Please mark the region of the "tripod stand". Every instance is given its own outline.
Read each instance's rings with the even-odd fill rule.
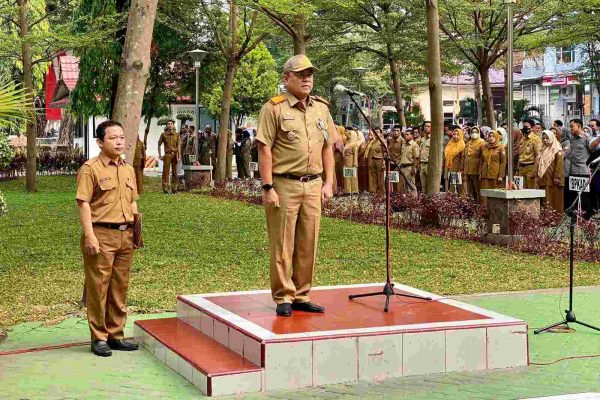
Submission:
[[[570,275],[569,282],[569,306],[568,310],[565,310],[566,315],[564,320],[536,330],[535,329],[534,334],[538,334],[549,330],[560,325],[571,323],[575,323],[595,330],[600,331],[600,328],[594,326],[581,321],[577,320],[573,309],[573,297],[574,275],[574,237],[578,214],[578,210],[581,203],[581,196],[582,194],[590,184],[592,179],[600,167],[600,162],[590,177],[588,183],[578,193],[576,198],[566,211],[566,216],[570,216],[569,235],[569,271]]]
[[[431,298],[414,295],[399,293],[394,290],[394,285],[391,281],[390,254],[390,193],[391,189],[390,182],[390,165],[392,161],[390,158],[388,147],[382,138],[376,133],[374,133],[381,145],[384,153],[385,169],[386,172],[385,177],[385,198],[386,206],[385,210],[386,244],[386,282],[382,291],[362,294],[349,295],[349,299],[354,299],[364,297],[380,296],[381,295],[385,296],[385,302],[384,311],[389,312],[390,296],[400,296],[424,300],[432,300]],[[373,132],[371,122],[354,98],[355,94],[348,93],[350,98],[367,122],[369,130]],[[400,168],[394,163],[401,174]]]

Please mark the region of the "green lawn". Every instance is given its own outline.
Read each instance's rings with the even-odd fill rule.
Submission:
[[[176,294],[268,288],[268,245],[262,208],[205,196],[188,194],[163,195],[155,178],[150,184],[151,188],[139,201],[140,210],[144,212],[146,247],[136,253],[131,278],[128,304],[137,312],[174,309]],[[80,230],[75,199],[75,177],[41,177],[39,181],[39,192],[35,194],[24,193],[24,180],[0,182],[0,188],[6,195],[10,212],[0,218],[0,325],[9,326],[21,322],[38,320],[53,321],[81,311],[77,307],[83,280],[82,262],[79,247]],[[568,266],[562,261],[511,252],[505,249],[476,243],[450,240],[395,230],[392,235],[392,266],[395,281],[442,294],[506,291],[566,286],[568,277]],[[382,227],[358,224],[342,220],[323,219],[314,285],[342,284],[384,281],[384,231]],[[580,263],[577,267],[577,285],[594,285],[600,282],[595,263]]]

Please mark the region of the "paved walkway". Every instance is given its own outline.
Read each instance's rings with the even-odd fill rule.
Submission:
[[[575,325],[575,333],[533,335],[533,329],[564,318],[563,310],[568,306],[568,290],[553,290],[463,297],[459,299],[473,304],[528,321],[530,329],[530,352],[531,366],[514,369],[464,373],[453,373],[390,379],[382,382],[338,385],[302,390],[254,394],[235,398],[270,400],[277,399],[518,399],[581,393],[600,392],[600,333]],[[144,351],[127,353],[117,352],[112,357],[104,359],[90,354],[88,346],[75,346],[43,351],[0,356],[0,399],[194,399],[202,397],[194,387]],[[35,347],[80,342],[88,339],[86,320],[72,318],[50,328],[32,323],[16,326],[9,334],[9,338],[0,344],[0,353]],[[574,306],[578,319],[600,326],[600,288],[582,288],[577,290]],[[173,314],[141,315],[130,318],[126,334],[130,336],[133,319],[174,315]],[[394,303],[392,307],[402,307],[401,303]],[[556,362],[566,357],[577,357]],[[589,395],[581,398],[596,398]]]

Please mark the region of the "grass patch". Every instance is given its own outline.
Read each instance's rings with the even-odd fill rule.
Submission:
[[[138,310],[174,309],[176,295],[217,291],[230,291],[268,288],[268,245],[263,208],[206,196],[183,193],[168,196],[161,193],[159,179],[149,179],[149,189],[138,202],[144,214],[146,247],[135,254],[127,303]],[[24,192],[24,180],[0,182],[0,188],[6,196],[10,212],[0,219],[0,327],[27,321],[51,320],[80,311],[77,306],[83,282],[83,267],[79,248],[80,232],[75,196],[75,177],[48,176],[38,179],[39,193],[31,194]],[[465,241],[451,240],[396,230],[392,234],[392,268],[395,281],[441,294],[454,294],[495,291],[508,291],[566,286],[568,277],[568,265],[561,261],[513,252],[503,248]],[[323,218],[314,285],[329,285],[384,281],[385,277],[384,227],[353,223],[349,221]],[[595,263],[578,263],[576,281],[577,285],[597,285],[600,281]]]

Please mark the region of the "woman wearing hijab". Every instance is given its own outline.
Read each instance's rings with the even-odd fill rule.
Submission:
[[[545,206],[562,213],[564,210],[563,190],[564,192],[564,153],[560,144],[551,130],[544,130],[542,134],[542,142],[543,146],[538,157],[538,168],[537,172],[540,189],[545,190],[546,195],[545,202]]]
[[[505,149],[499,142],[498,132],[490,132],[488,135],[487,142],[482,149],[482,153],[480,171],[480,189],[494,189],[503,187],[502,183],[505,177],[506,171],[506,163],[507,159]],[[486,199],[483,197],[481,202],[486,203]]]
[[[478,127],[473,127],[471,130],[470,140],[465,144],[465,157],[463,183],[465,187],[467,195],[472,198],[475,202],[479,203],[480,199],[480,179],[479,175],[480,171],[480,166],[482,154],[482,149],[485,144],[484,140],[480,138],[480,131]]]
[[[358,146],[357,131],[348,131],[348,137],[347,142],[344,148],[343,156],[344,168],[358,168]],[[344,193],[358,193],[358,177],[344,177]]]
[[[445,166],[448,173],[458,173],[462,174],[464,165],[464,153],[465,145],[463,131],[459,128],[455,128],[452,132],[451,138],[444,151],[445,157]],[[464,193],[461,184],[459,189],[456,184],[449,185],[449,191],[457,193]]]
[[[503,128],[502,127],[498,127],[497,129],[497,133],[500,135],[499,139],[499,143],[505,147],[508,145],[508,135],[507,131]]]

